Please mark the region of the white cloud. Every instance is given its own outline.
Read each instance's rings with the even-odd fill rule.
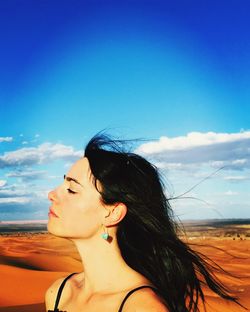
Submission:
[[[24,197],[9,197],[5,198],[0,198],[0,205],[5,204],[26,204],[30,202],[30,198]]]
[[[226,167],[224,168],[226,169],[243,170],[244,168],[248,168],[250,167],[250,163],[248,159],[235,159],[237,160],[232,160],[218,161],[214,161],[210,162],[211,167],[216,168]]]
[[[170,138],[163,136],[160,138],[158,142],[153,142],[142,144],[137,151],[146,154],[153,154],[165,151],[175,151],[180,150],[178,151],[188,150],[195,147],[208,146],[216,144],[220,144],[241,141],[246,140],[250,140],[250,131],[246,131],[244,132],[234,133],[230,134],[228,133],[224,133],[206,132],[208,133],[192,132],[188,133],[187,136],[182,136],[174,138]]]
[[[41,201],[47,200],[48,194],[49,191],[47,185],[45,190],[44,187],[34,188],[30,188],[26,185],[25,184],[23,185],[12,185],[8,188],[6,188],[0,189],[0,197],[1,199],[14,198],[29,198],[29,202],[36,203]]]
[[[197,169],[195,165],[196,164],[192,164],[176,163],[170,163],[162,161],[160,163],[160,161],[158,162],[154,162],[155,166],[160,169],[174,170],[185,171],[191,171],[192,173]]]
[[[223,195],[230,196],[234,196],[240,194],[238,192],[232,191],[230,190],[224,193],[223,194]]]
[[[225,176],[224,179],[225,180],[236,182],[238,182],[248,180],[250,179],[250,177],[246,176]]]
[[[155,162],[164,164],[165,168],[169,168],[173,167],[182,169],[186,165],[190,166],[192,164],[198,165],[205,164],[217,168],[225,166],[232,169],[241,170],[245,168],[250,168],[250,131],[244,131],[246,132],[232,133],[224,133],[206,132],[208,133],[193,132],[189,133],[185,136],[175,137],[176,138],[161,137],[158,141],[146,143],[143,144],[137,148],[136,152],[144,156],[152,158]]]
[[[6,185],[7,181],[5,180],[0,180],[0,187],[2,187]]]
[[[61,178],[62,180],[62,175],[48,175],[47,178],[50,179],[60,179]]]
[[[20,188],[14,187],[10,188],[0,189],[0,198],[18,197],[22,197],[25,196],[30,195],[30,192],[26,190]]]
[[[0,143],[3,142],[9,142],[13,141],[13,137],[0,137]]]
[[[48,163],[59,159],[71,161],[81,157],[83,155],[83,151],[74,151],[73,147],[60,144],[45,143],[36,147],[22,148],[15,151],[7,152],[4,155],[0,156],[0,168],[8,167],[12,167],[24,165],[31,165]]]
[[[64,168],[69,169],[73,164],[73,162],[68,162],[64,164]]]
[[[7,177],[16,178],[22,178],[24,180],[31,180],[44,178],[46,175],[46,171],[26,170],[28,171],[16,171],[10,172],[6,174]]]

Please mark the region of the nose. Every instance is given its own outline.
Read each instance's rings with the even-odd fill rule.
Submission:
[[[48,199],[53,202],[54,201],[56,200],[56,195],[55,190],[53,190],[49,192],[48,195]]]

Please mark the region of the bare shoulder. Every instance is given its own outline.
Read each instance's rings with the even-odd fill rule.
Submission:
[[[57,279],[54,283],[53,281],[53,283],[47,290],[45,294],[45,300],[46,310],[53,310],[54,308],[56,298],[58,290],[60,286],[65,278],[65,277]]]
[[[169,312],[169,311],[164,303],[163,299],[156,294],[152,289],[148,288],[144,288],[139,290],[135,292],[129,297],[124,306],[123,311],[126,312]]]
[[[58,292],[59,289],[64,280],[67,276],[66,276],[56,280],[47,290],[45,294],[45,300],[46,310],[53,310],[54,308],[56,299]],[[61,297],[60,302],[65,301],[68,299],[71,293],[72,287],[72,281],[74,277],[71,277],[67,282],[64,287],[63,289],[63,293]]]

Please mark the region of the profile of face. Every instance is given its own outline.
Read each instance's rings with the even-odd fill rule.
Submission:
[[[66,175],[62,184],[48,194],[48,197],[51,202],[49,213],[48,228],[49,232],[57,236],[69,238],[91,238],[99,235],[102,230],[103,219],[105,214],[107,212],[101,200],[101,195],[96,189],[92,181],[92,175],[88,159],[84,157],[75,162]]]

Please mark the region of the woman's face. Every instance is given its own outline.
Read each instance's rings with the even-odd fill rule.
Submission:
[[[102,230],[102,220],[104,212],[104,207],[101,201],[101,196],[92,182],[92,176],[88,160],[87,158],[82,158],[73,165],[65,177],[63,183],[54,190],[49,193],[48,197],[51,202],[48,224],[48,231],[53,234],[58,236],[72,238],[90,238]]]

